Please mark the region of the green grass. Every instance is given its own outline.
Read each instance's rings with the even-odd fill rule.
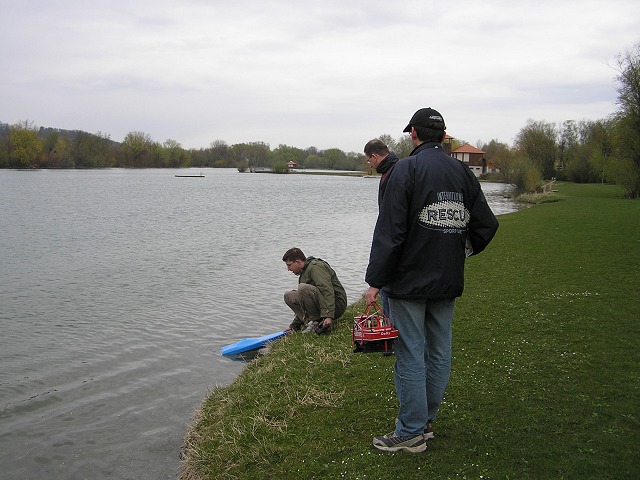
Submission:
[[[371,437],[392,431],[397,405],[392,379],[393,358],[376,353],[352,353],[350,330],[352,317],[362,309],[362,303],[349,308],[335,333],[329,336],[291,335],[275,343],[270,353],[251,362],[232,385],[210,391],[185,439],[183,479],[390,479],[482,479],[640,479],[640,295],[640,202],[624,199],[621,190],[613,186],[559,184],[556,202],[540,204],[500,218],[500,231],[485,253],[467,261],[465,294],[457,302],[454,323],[454,354],[451,382],[434,428],[436,435],[425,454],[381,453],[371,447]]]

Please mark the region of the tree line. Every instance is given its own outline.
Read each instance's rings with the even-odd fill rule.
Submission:
[[[491,180],[511,182],[522,191],[535,192],[545,181],[553,178],[584,183],[589,182],[616,183],[622,185],[630,197],[640,198],[640,42],[630,50],[616,58],[618,90],[617,110],[604,120],[567,120],[558,124],[530,119],[520,130],[511,146],[494,139],[487,143],[477,142],[476,146],[485,152],[485,159],[499,168],[499,173],[490,174]],[[304,149],[282,144],[272,150],[267,143],[254,142],[229,145],[223,140],[215,140],[206,148],[184,149],[178,141],[169,139],[162,143],[154,141],[148,134],[138,131],[129,132],[120,143],[111,140],[107,134],[36,127],[27,120],[14,125],[0,124],[0,168],[176,168],[193,167],[236,168],[241,171],[267,167],[276,172],[288,172],[288,162],[294,162],[302,168],[335,170],[370,171],[365,156],[361,153],[343,151],[336,148],[322,150],[312,147]],[[379,137],[401,158],[409,155],[414,146],[408,136],[396,139],[386,133]],[[454,149],[466,142],[460,139],[453,139]]]
[[[177,141],[169,139],[161,143],[153,140],[149,134],[138,131],[129,132],[121,143],[110,140],[109,135],[40,127],[36,128],[27,120],[14,125],[0,124],[0,168],[64,168],[68,169],[105,168],[185,168],[189,167],[234,168],[245,170],[256,168],[267,168],[286,171],[288,162],[292,161],[304,168],[346,170],[361,170],[366,162],[365,155],[345,152],[336,148],[321,151],[314,147],[304,149],[282,145],[272,150],[265,142],[254,142],[229,145],[224,140],[216,140],[207,147],[198,149],[186,149]]]

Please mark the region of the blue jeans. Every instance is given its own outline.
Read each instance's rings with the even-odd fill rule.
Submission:
[[[381,302],[381,307],[383,311],[384,315],[390,318],[389,305],[389,299],[385,293],[381,290],[379,291],[379,295]]]
[[[399,436],[411,436],[422,434],[426,424],[434,421],[450,378],[452,342],[452,321],[455,303],[455,299],[422,301],[411,301],[389,298],[390,315],[399,334],[394,344],[395,357],[394,380],[399,403],[400,404],[395,434]]]

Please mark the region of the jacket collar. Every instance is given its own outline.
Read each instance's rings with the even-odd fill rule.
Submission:
[[[410,155],[412,156],[425,149],[432,148],[442,148],[442,144],[438,142],[425,142],[421,144],[414,148]]]
[[[383,174],[393,167],[393,166],[398,160],[398,158],[394,152],[390,152],[380,164],[376,168],[377,173]]]

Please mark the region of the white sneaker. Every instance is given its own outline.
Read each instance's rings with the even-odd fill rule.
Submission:
[[[315,333],[315,331],[320,322],[318,321],[310,321],[307,326],[304,330],[303,333]]]
[[[404,437],[398,437],[393,433],[378,437],[373,438],[373,445],[376,449],[389,452],[404,451],[412,453],[417,453],[425,451],[427,448],[426,440],[423,435],[419,435]]]

